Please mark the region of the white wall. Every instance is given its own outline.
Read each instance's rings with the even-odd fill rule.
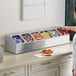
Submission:
[[[56,26],[63,26],[65,22],[65,0],[46,0],[46,11],[45,18],[41,19],[33,20],[20,21],[20,0],[0,0],[0,44],[4,44],[4,36],[7,34],[15,33],[25,31],[27,31],[39,29],[43,29],[47,27]]]

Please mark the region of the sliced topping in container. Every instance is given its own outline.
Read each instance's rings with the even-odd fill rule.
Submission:
[[[53,37],[57,37],[61,35],[60,34],[56,29],[51,29],[53,30],[49,30],[49,32]]]
[[[58,29],[59,32],[63,35],[67,35],[68,34],[67,30],[63,29]]]
[[[14,35],[13,37],[12,35],[12,39],[15,41],[16,44],[24,43],[23,39],[18,35]]]
[[[36,32],[32,33],[32,35],[35,39],[36,40],[42,40],[43,39],[39,32]]]
[[[22,35],[26,42],[29,42],[34,41],[33,37],[28,33],[24,34],[22,34]]]
[[[43,37],[47,39],[50,38],[51,38],[51,36],[48,31],[42,31],[40,32]]]

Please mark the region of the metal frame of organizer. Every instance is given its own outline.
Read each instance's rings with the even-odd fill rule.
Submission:
[[[39,31],[33,32],[26,32],[15,34],[7,35],[5,38],[5,45],[6,51],[8,51],[12,53],[17,54],[27,52],[36,50],[41,49],[48,47],[59,45],[67,43],[69,43],[69,34],[68,33],[65,35],[63,35],[57,30],[63,28],[61,27],[54,27],[54,28],[46,30]],[[34,40],[35,41],[30,41],[28,42],[24,39],[22,35],[24,34],[28,34],[27,33],[31,35],[31,36]],[[33,33],[35,33],[38,32],[42,38],[41,40],[36,40],[32,34]],[[22,40],[22,42],[20,43],[16,43],[13,38],[15,36],[21,36],[19,38],[23,39]],[[47,32],[46,31],[50,34],[51,37],[49,38],[44,38],[41,33],[43,31]]]

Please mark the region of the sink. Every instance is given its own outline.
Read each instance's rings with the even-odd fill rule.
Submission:
[[[3,48],[0,47],[0,63],[4,62],[3,61]]]

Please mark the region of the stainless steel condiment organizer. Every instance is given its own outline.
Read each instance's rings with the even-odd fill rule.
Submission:
[[[5,36],[5,45],[6,51],[8,51],[15,54],[18,54],[26,52],[34,51],[40,49],[47,48],[45,47],[50,47],[63,44],[68,43],[69,43],[70,39],[69,41],[69,34],[65,35],[62,35],[57,29],[62,27],[58,27],[50,29],[47,30],[52,37],[53,38],[49,38],[47,39],[43,38],[42,40],[35,40],[34,37],[30,34],[34,32],[25,32],[17,34],[13,34]],[[27,34],[25,33],[29,33],[32,37],[34,40],[35,41],[27,42],[26,42],[22,36],[22,34]],[[19,35],[23,41],[23,43],[21,43],[17,44],[13,39],[12,37],[17,35],[18,35]],[[40,33],[41,32],[39,31],[35,31],[38,32]],[[55,33],[52,32],[55,31],[57,32]],[[55,36],[56,33],[59,34]],[[43,29],[42,31],[44,31]],[[41,35],[42,34],[40,34],[40,35]],[[53,36],[53,34],[54,34],[54,35]]]

